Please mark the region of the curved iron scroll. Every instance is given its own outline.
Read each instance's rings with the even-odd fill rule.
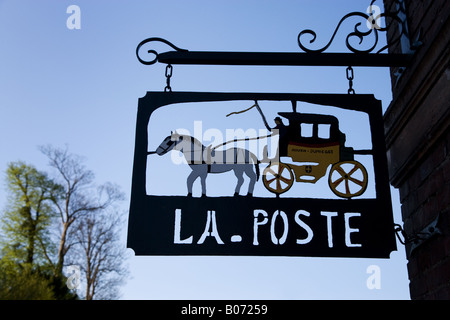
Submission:
[[[154,54],[155,58],[152,60],[146,60],[142,59],[139,55],[139,51],[141,47],[150,42],[161,42],[169,46],[177,51],[186,52],[189,50],[179,48],[170,42],[162,38],[156,37],[151,37],[140,42],[137,47],[136,50],[136,55],[138,59],[142,64],[147,65],[151,65],[157,62],[159,54],[156,50],[151,49],[146,52],[149,54]]]
[[[420,40],[411,44],[407,26],[404,0],[393,0],[397,7],[397,11],[388,13],[373,12],[375,7],[372,7],[376,0],[372,0],[368,8],[369,14],[358,12],[353,12],[346,15],[339,22],[330,40],[323,48],[315,49],[307,48],[303,42],[305,34],[313,37],[308,43],[314,43],[317,37],[315,32],[308,29],[300,32],[297,40],[299,45],[305,52],[301,53],[289,52],[227,52],[193,51],[179,48],[167,40],[156,37],[149,38],[140,42],[136,49],[136,57],[143,65],[151,65],[157,62],[168,64],[209,65],[252,65],[277,66],[374,66],[405,67],[409,65],[415,51],[420,45]],[[352,53],[323,53],[331,44],[344,21],[351,17],[356,17],[364,20],[355,25],[354,30],[347,35],[346,44]],[[387,27],[381,27],[378,23],[382,17],[391,19],[386,25],[393,21],[398,22],[400,31],[398,36],[374,54],[369,54],[377,49],[379,37],[378,33],[387,31]],[[147,50],[145,58],[140,55],[142,47],[152,42],[160,42],[175,50],[159,53],[154,49]],[[373,44],[369,49],[361,49],[352,45],[350,39],[357,37],[360,46],[364,39],[373,33],[375,40]],[[402,53],[380,54],[384,49],[401,42]],[[361,30],[362,23],[366,26],[366,30]]]
[[[324,47],[317,49],[311,49],[306,47],[302,42],[302,38],[305,35],[311,35],[312,39],[308,43],[312,43],[316,41],[317,35],[313,30],[307,29],[300,32],[298,36],[298,44],[303,51],[310,53],[321,53],[328,49],[332,43],[339,29],[345,20],[352,17],[359,17],[364,19],[364,25],[368,31],[366,31],[360,29],[362,22],[355,23],[354,31],[349,33],[346,38],[346,45],[348,49],[354,53],[371,53],[377,47],[379,38],[378,32],[387,32],[387,27],[384,28],[377,24],[377,21],[382,18],[390,18],[395,20],[401,24],[405,23],[398,16],[398,11],[387,13],[380,13],[375,16],[374,10],[371,9],[376,0],[373,0],[369,7],[371,11],[370,14],[359,12],[354,12],[346,14],[339,22],[330,40]],[[375,38],[373,45],[367,49],[361,49],[354,46],[350,43],[350,39],[354,37],[359,39],[359,45],[361,45],[364,39],[372,34],[372,32]],[[380,53],[392,45],[400,41],[402,34],[400,34],[394,41],[378,50],[376,53]],[[366,27],[367,22],[371,23],[371,28]]]

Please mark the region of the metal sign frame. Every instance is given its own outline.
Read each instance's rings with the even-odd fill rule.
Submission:
[[[128,246],[134,250],[136,255],[236,255],[259,256],[298,256],[387,258],[396,247],[382,120],[381,102],[372,95],[324,94],[258,93],[153,92],[149,92],[139,101],[128,234]],[[305,102],[321,106],[329,106],[366,113],[369,117],[374,168],[376,199],[327,199],[239,197],[207,197],[197,198],[182,196],[154,196],[146,194],[146,177],[148,150],[148,128],[152,113],[159,108],[170,105],[191,102],[228,101],[245,100],[292,101]]]

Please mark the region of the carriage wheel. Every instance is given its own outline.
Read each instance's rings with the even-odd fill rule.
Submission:
[[[274,162],[270,164],[264,169],[263,176],[263,182],[265,187],[270,191],[274,193],[279,194],[286,192],[290,189],[294,182],[294,176],[289,166],[283,163]]]
[[[349,198],[353,197],[358,196],[364,193],[367,187],[368,181],[368,177],[367,172],[364,166],[360,163],[356,161],[343,161],[345,162],[340,162],[333,165],[330,171],[329,178],[329,185],[331,189],[337,196],[345,198]]]

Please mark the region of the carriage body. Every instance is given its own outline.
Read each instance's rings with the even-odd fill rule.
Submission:
[[[264,172],[263,181],[266,188],[277,195],[288,191],[294,182],[315,183],[327,174],[328,167],[332,166],[329,175],[329,187],[337,195],[344,198],[349,198],[360,195],[364,192],[367,186],[367,173],[364,167],[358,162],[354,161],[354,152],[353,148],[345,146],[345,134],[340,131],[338,119],[332,115],[309,114],[293,112],[283,112],[278,114],[288,120],[290,124],[279,131],[279,142],[278,149],[279,161],[270,163]],[[350,164],[350,169],[346,171],[340,166],[344,164]],[[350,184],[357,184],[356,191],[350,189]],[[333,178],[333,171],[338,173],[337,178]],[[354,177],[359,174],[358,178]]]

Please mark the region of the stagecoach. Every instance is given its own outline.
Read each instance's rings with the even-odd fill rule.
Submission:
[[[329,167],[331,166],[328,176],[328,184],[333,193],[342,198],[350,198],[362,195],[366,190],[368,182],[368,176],[365,167],[360,163],[354,160],[355,151],[351,148],[345,146],[345,134],[340,131],[337,117],[329,115],[311,114],[292,112],[279,112],[280,116],[288,120],[290,124],[279,129],[278,156],[270,161],[268,166],[263,170],[263,182],[266,189],[278,196],[291,188],[294,182],[315,183],[326,175]]]

